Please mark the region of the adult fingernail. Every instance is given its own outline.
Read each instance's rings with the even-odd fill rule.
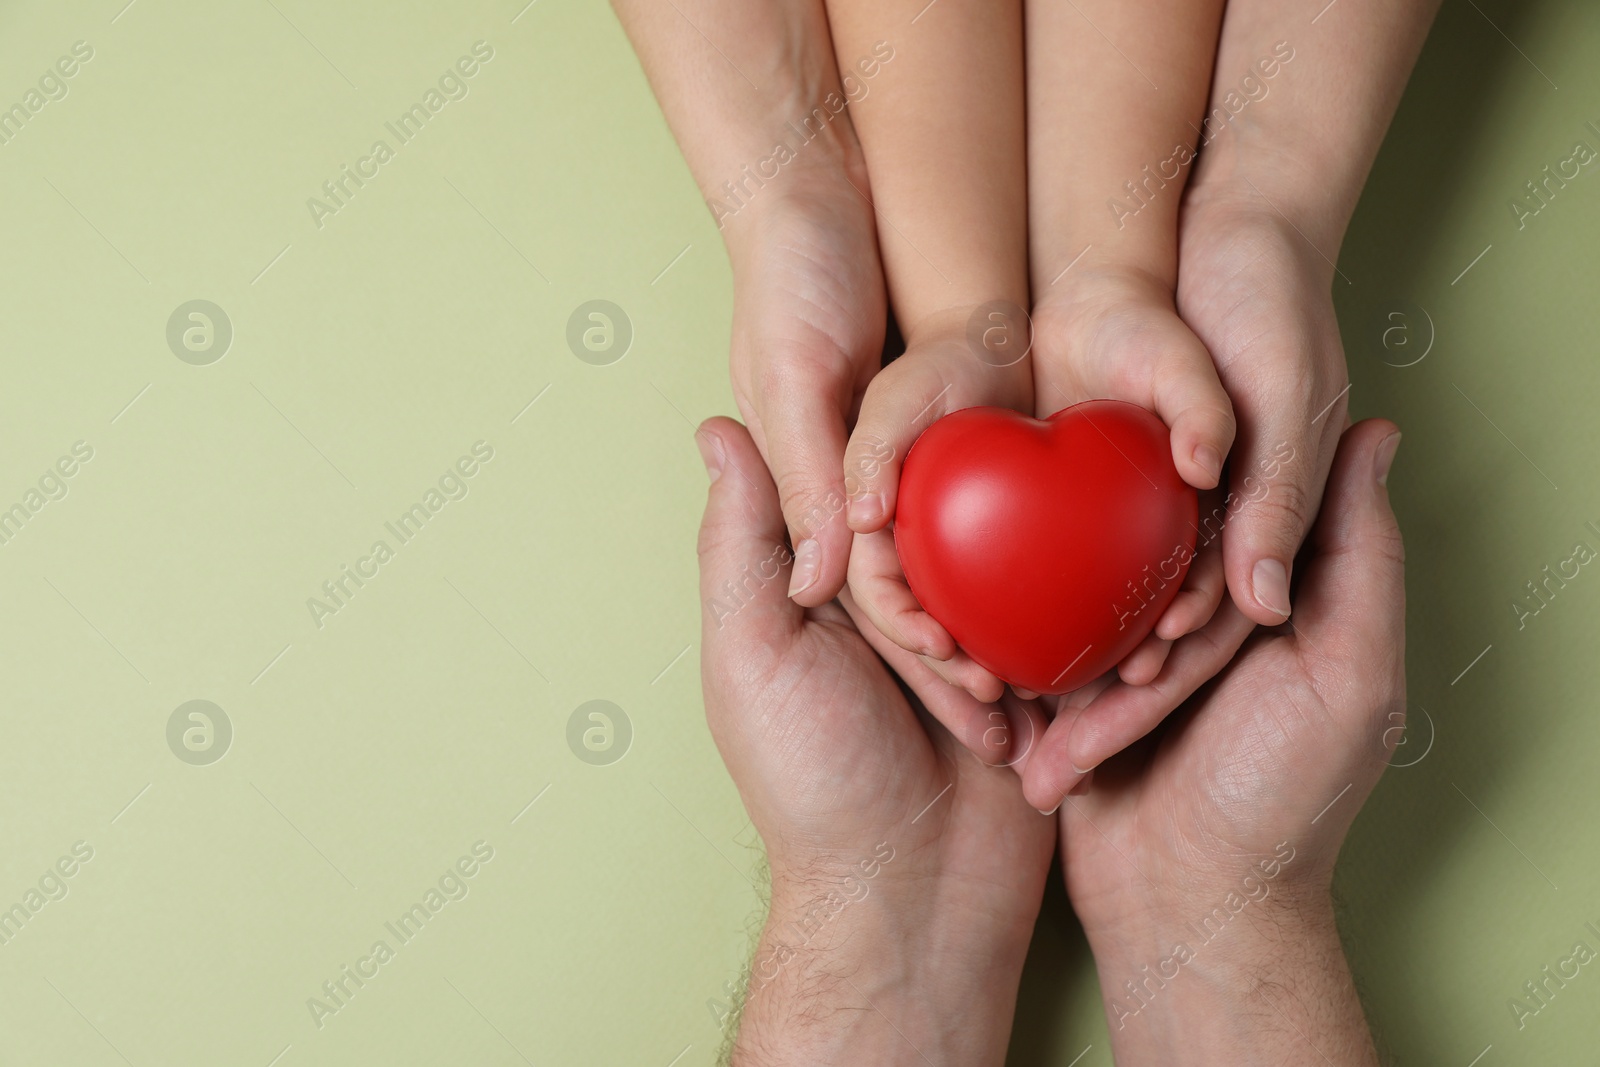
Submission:
[[[1204,470],[1213,484],[1219,482],[1222,466],[1222,458],[1215,448],[1207,444],[1201,444],[1196,447],[1192,454],[1193,462]]]
[[[865,493],[852,499],[849,504],[846,521],[853,527],[875,524],[885,512],[883,498],[877,493]]]
[[[1397,450],[1401,440],[1401,433],[1396,432],[1383,440],[1377,448],[1375,462],[1375,469],[1376,479],[1379,485],[1386,486],[1388,476]]]
[[[1037,809],[1042,816],[1049,817],[1054,815],[1060,809],[1061,805],[1059,802],[1056,807],[1049,810]]]
[[[697,446],[702,456],[710,480],[713,484],[721,475],[725,457],[720,440],[710,433],[699,431],[694,435]]]
[[[1252,573],[1252,594],[1258,603],[1272,611],[1287,618],[1290,614],[1287,570],[1279,560],[1263,559],[1256,564]]]
[[[821,560],[821,547],[815,539],[807,538],[802,540],[795,550],[794,563],[788,595],[793,597],[803,592],[816,582],[819,573]]]

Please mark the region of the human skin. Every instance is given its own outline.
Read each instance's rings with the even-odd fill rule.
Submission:
[[[1020,976],[1054,848],[1057,826],[1024,803],[1017,774],[992,763],[1013,758],[1012,728],[1042,728],[1038,707],[1008,697],[1008,722],[996,728],[997,710],[947,686],[938,716],[974,747],[991,752],[991,763],[981,762],[930,716],[913,710],[890,668],[914,681],[928,681],[927,668],[851,612],[851,598],[807,610],[784,594],[791,567],[778,495],[770,474],[745,429],[729,419],[715,418],[696,435],[712,480],[699,541],[703,614],[702,669],[708,724],[752,822],[764,841],[771,878],[770,908],[754,960],[731,1062],[736,1065],[823,1064],[1002,1064]],[[728,582],[744,591],[737,606],[726,604]]]
[[[1205,110],[1223,5],[1219,0],[1174,5],[1156,0],[1033,0],[1026,10],[1029,197],[1029,259],[1032,272],[1036,409],[1040,418],[1085,399],[1110,398],[1136,403],[1159,414],[1170,428],[1172,458],[1181,477],[1197,489],[1216,487],[1235,432],[1233,413],[1206,348],[1177,316],[1174,294],[1178,275],[1177,218],[1197,126]],[[1220,602],[1223,582],[1218,553],[1205,554],[1145,642],[1118,666],[1123,681],[1147,683],[1158,674],[1173,639],[1203,627]]]
[[[1259,634],[1212,688],[1153,738],[1110,761],[1054,821],[1029,812],[1010,773],[982,763],[907,705],[886,666],[913,674],[927,669],[840,604],[804,610],[783,595],[783,568],[762,568],[763,560],[784,559],[782,518],[770,476],[738,424],[714,418],[697,437],[712,480],[700,541],[703,617],[702,670],[709,726],[768,854],[772,898],[731,1059],[732,1064],[1002,1064],[1020,975],[1055,832],[1060,834],[1068,892],[1094,951],[1117,1062],[1189,1065],[1302,1062],[1377,1063],[1334,924],[1329,889],[1332,866],[1356,811],[1381,774],[1404,695],[1403,551],[1384,483],[1399,440],[1393,424],[1373,419],[1348,430],[1339,452],[1291,628]],[[966,717],[945,711],[959,729],[983,730],[987,708],[950,690]],[[753,570],[764,577],[730,614],[718,600]],[[1014,721],[1036,729],[1037,708],[1008,697]],[[1194,947],[1182,964],[1163,965],[1183,942]],[[1149,982],[1137,999],[1123,982]],[[1201,941],[1195,930],[1208,921],[1216,932]]]
[[[1095,956],[1116,1061],[1176,1065],[1315,1063],[1378,1063],[1339,941],[1329,889],[1340,844],[1390,756],[1388,744],[1405,712],[1403,547],[1384,484],[1400,438],[1392,423],[1370,419],[1347,430],[1340,442],[1291,625],[1256,634],[1206,693],[1165,723],[1162,731],[1102,764],[1081,796],[1069,797],[1059,816],[1067,890]]]
[[[1346,284],[1334,267],[1346,228],[1436,9],[1436,0],[1341,0],[1316,18],[1261,0],[1230,0],[1223,26],[1202,153],[1187,187],[1179,219],[1178,312],[1211,351],[1240,425],[1226,485],[1233,508],[1220,539],[1229,595],[1245,619],[1266,625],[1281,621],[1288,602],[1273,591],[1264,603],[1251,593],[1263,566],[1286,599],[1295,553],[1317,514],[1340,431],[1347,421],[1347,369],[1332,300],[1332,286]],[[1033,760],[1028,795],[1047,810],[1105,759],[1153,729],[1175,704],[1113,686],[1073,696],[1094,711],[1052,724]],[[1236,623],[1222,618],[1173,648],[1185,670],[1165,666],[1149,688],[1171,688],[1174,679],[1220,671],[1232,653]],[[1267,93],[1230,114],[1252,85]]]
[[[1231,523],[1222,540],[1228,588],[1243,611],[1260,624],[1276,623],[1286,605],[1294,555],[1314,520],[1347,408],[1347,370],[1332,301],[1339,251],[1357,201],[1438,6],[1438,0],[1341,0],[1314,15],[1267,0],[1233,0],[1227,6],[1211,94],[1211,108],[1233,111],[1247,76],[1262,82],[1263,62],[1288,49],[1295,55],[1267,84],[1269,95],[1243,106],[1206,145],[1187,189],[1180,219],[1178,310],[1211,352],[1240,424],[1231,466],[1235,479],[1287,450],[1295,457]]]
[[[851,593],[873,624],[904,649],[920,654],[936,674],[987,700],[998,699],[1004,683],[962,654],[946,630],[920,607],[905,583],[888,526],[894,514],[900,466],[918,434],[947,412],[981,404],[1033,411],[1033,371],[1022,338],[1010,336],[1029,300],[1026,237],[1027,186],[1024,126],[1022,0],[829,0],[828,11],[838,63],[844,69],[882,40],[894,47],[895,59],[851,108],[870,175],[890,300],[908,348],[869,384],[846,454],[846,470],[857,476],[847,515],[856,536],[848,571]],[[969,326],[993,302],[1018,310],[994,320],[999,337],[994,350],[969,341]]]
[[[880,366],[886,322],[886,299],[868,178],[834,55],[823,0],[779,0],[755,5],[737,0],[614,0],[613,8],[628,34],[692,174],[719,225],[732,268],[735,295],[729,367],[735,400],[778,484],[791,544],[804,545],[812,577],[795,599],[806,606],[827,603],[844,584],[852,534],[846,524],[845,442],[868,382]]]

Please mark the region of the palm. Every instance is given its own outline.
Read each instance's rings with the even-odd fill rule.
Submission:
[[[1022,872],[1043,870],[1051,853],[1053,830],[1048,821],[1030,816],[1011,771],[984,766],[929,717],[915,713],[894,679],[842,607],[834,604],[805,611],[784,637],[750,642],[738,664],[730,661],[707,672],[707,705],[714,735],[728,765],[740,768],[741,793],[756,826],[785,826],[782,839],[765,841],[776,863],[806,865],[831,858],[848,863],[885,841],[913,863],[934,866],[942,876],[1014,884]]]
[[[1333,715],[1294,637],[1257,635],[1193,712],[1174,721],[1161,736],[1101,766],[1087,795],[1073,802],[1062,824],[1071,862],[1067,867],[1069,891],[1082,911],[1103,914],[1131,879],[1161,885],[1183,884],[1201,856],[1208,865],[1235,865],[1241,872],[1284,840],[1300,838],[1317,812],[1287,810],[1278,802],[1284,781],[1297,781],[1308,795],[1332,799],[1347,782],[1350,769],[1325,758],[1325,753],[1349,750],[1346,735],[1357,727]],[[1371,754],[1375,764],[1381,756],[1375,730]]]
[[[836,604],[805,610],[802,623],[782,643],[754,647],[731,678],[711,678],[708,687],[715,734],[727,760],[749,768],[750,791],[761,795],[745,797],[753,812],[781,805],[787,822],[804,837],[822,838],[855,828],[865,832],[897,823],[909,805],[913,816],[949,780],[939,754],[886,671]],[[748,695],[739,703],[730,690]]]

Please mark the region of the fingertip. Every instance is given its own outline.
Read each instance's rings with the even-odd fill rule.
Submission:
[[[821,576],[823,557],[822,546],[815,537],[807,537],[800,540],[794,547],[790,582],[787,595],[798,602],[805,603],[802,598],[817,582]],[[806,602],[806,606],[818,606]]]
[[[1132,686],[1141,686],[1149,684],[1158,676],[1171,648],[1171,642],[1152,633],[1126,657],[1117,666],[1118,675],[1125,684]]]
[[[1251,570],[1250,581],[1250,593],[1254,604],[1269,617],[1262,621],[1268,624],[1277,624],[1290,617],[1292,609],[1289,593],[1289,568],[1281,559],[1263,558],[1256,561]]]
[[[1212,489],[1220,483],[1225,460],[1233,445],[1236,433],[1236,423],[1231,404],[1206,355],[1202,381],[1190,381],[1187,388],[1173,386],[1173,391],[1158,399],[1168,411],[1175,411],[1171,418],[1171,440],[1174,463],[1185,481],[1197,489]]]
[[[1043,815],[1054,815],[1060,808],[1069,792],[1076,786],[1083,776],[1059,759],[1041,758],[1042,753],[1029,760],[1029,765],[1023,776],[1023,794],[1027,802]]]
[[[1199,490],[1214,489],[1220,482],[1223,463],[1223,456],[1212,444],[1202,442],[1192,446],[1188,452],[1187,461],[1182,460],[1175,452],[1175,463],[1186,483]]]
[[[968,690],[975,699],[983,703],[990,704],[998,702],[1004,694],[1005,684],[998,678],[987,672],[983,672],[983,677],[973,678],[968,681]]]
[[[726,459],[726,448],[713,427],[710,419],[699,426],[694,435],[696,445],[700,453],[711,484],[715,484],[722,472]]]
[[[851,498],[846,514],[847,524],[853,532],[865,534],[874,532],[882,528],[888,521],[889,517],[883,496],[875,492],[864,492]]]
[[[906,650],[933,661],[948,662],[955,658],[958,650],[954,640],[937,620],[921,610],[904,610],[884,618],[890,628],[885,632]]]
[[[1200,595],[1194,591],[1184,591],[1179,593],[1158,622],[1152,633],[1165,641],[1175,641],[1196,629],[1193,623],[1194,610],[1189,605]]]
[[[942,662],[952,661],[958,650],[952,637],[929,616],[925,616],[930,624],[923,628],[924,632],[917,641],[915,651],[926,658]]]
[[[1398,429],[1383,438],[1379,444],[1375,454],[1374,472],[1376,480],[1379,486],[1387,488],[1387,481],[1393,462],[1402,439],[1402,434]]]

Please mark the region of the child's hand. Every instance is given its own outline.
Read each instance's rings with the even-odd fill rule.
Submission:
[[[1037,413],[1042,418],[1073,403],[1096,398],[1122,399],[1154,411],[1170,426],[1174,464],[1185,481],[1202,491],[1216,486],[1234,435],[1233,413],[1207,349],[1176,314],[1171,295],[1159,281],[1132,271],[1086,270],[1047,290],[1036,305],[1034,353]],[[1196,556],[1182,588],[1146,640],[1119,664],[1118,673],[1127,684],[1144,685],[1158,677],[1173,641],[1206,625],[1221,602],[1224,586],[1220,543],[1211,524],[1197,530]],[[1221,503],[1202,493],[1201,518],[1216,514]]]
[[[849,587],[858,606],[882,633],[904,649],[919,654],[938,676],[988,703],[1000,698],[1005,684],[960,651],[947,631],[920,607],[905,581],[889,526],[894,514],[901,466],[916,437],[941,416],[963,408],[984,405],[1031,411],[1033,406],[1033,366],[1030,358],[1002,348],[998,352],[968,340],[971,308],[938,313],[909,332],[907,352],[879,373],[869,386],[845,454],[845,482],[849,495],[848,524],[856,533],[849,563]]]

